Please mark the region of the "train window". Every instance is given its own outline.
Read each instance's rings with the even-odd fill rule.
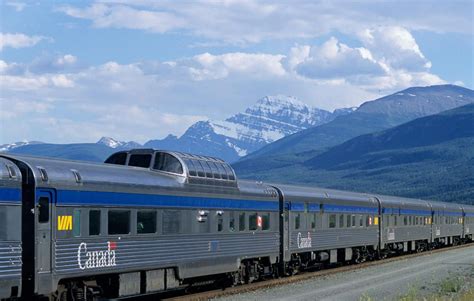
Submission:
[[[40,197],[38,201],[38,212],[39,210],[38,218],[38,222],[41,223],[45,223],[49,222],[49,198],[47,197]]]
[[[212,170],[209,164],[205,161],[201,161],[202,164],[207,178],[213,178],[213,175]]]
[[[392,225],[397,226],[398,222],[398,216],[394,216],[394,221],[393,219],[394,223],[394,224]]]
[[[7,168],[8,174],[10,178],[16,178],[17,176],[15,169],[14,170],[13,166],[5,164],[6,168]]]
[[[165,153],[157,153],[156,155],[154,164],[153,169],[177,174],[181,174],[183,173],[183,169],[182,165],[179,160],[175,157],[169,154]]]
[[[234,173],[233,172],[227,165],[224,164],[221,166],[225,169],[228,179],[234,181],[235,179]]]
[[[268,213],[266,213],[261,215],[262,221],[262,230],[269,230],[270,228],[270,214]]]
[[[222,232],[223,230],[223,222],[224,224],[223,216],[221,215],[217,215],[217,230],[218,232]]]
[[[336,226],[336,216],[335,214],[331,214],[330,216],[329,214],[329,228],[335,228]]]
[[[208,164],[210,167],[214,178],[219,179],[221,178],[221,176],[219,172],[219,170],[215,162],[210,162],[209,160]]]
[[[409,216],[408,219],[408,223],[409,225],[413,225],[412,218],[412,216]]]
[[[351,219],[352,223],[351,221],[351,226],[354,227],[356,226],[356,219],[355,215],[351,215]]]
[[[245,216],[245,212],[243,212],[239,214],[239,231],[245,231],[246,227],[245,226],[246,217]]]
[[[123,234],[129,234],[130,232],[130,211],[120,210],[110,210],[108,213],[108,232],[110,235]]]
[[[188,159],[184,159],[184,161],[188,169],[189,175],[192,176],[197,176],[197,172],[192,160]]]
[[[341,214],[339,217],[339,228],[343,228],[344,226],[344,214]]]
[[[372,222],[373,218],[371,216],[367,215],[366,218],[366,226],[368,227],[372,225]]]
[[[348,215],[346,217],[346,224],[347,228],[351,227],[351,217],[352,216]]]
[[[130,156],[130,157],[128,165],[130,166],[134,166],[138,167],[149,168],[150,166],[152,154],[134,154]]]
[[[105,163],[112,164],[120,165],[124,165],[126,164],[127,154],[126,152],[122,152],[114,154],[108,158],[105,162]]]
[[[317,213],[310,213],[310,223],[311,229],[315,229],[316,227],[316,219]]]
[[[157,216],[156,211],[138,211],[137,214],[137,233],[139,234],[143,234],[156,233],[156,224]]]
[[[230,212],[229,217],[229,230],[230,232],[234,232],[235,230],[235,214],[234,212]]]
[[[0,240],[7,240],[7,223],[8,225],[7,216],[7,207],[5,206],[0,206]]]
[[[74,237],[78,237],[81,236],[81,210],[79,209],[74,209],[73,212],[73,235]]]
[[[358,215],[359,225],[359,227],[363,227],[363,216],[362,215]]]
[[[198,177],[205,177],[204,169],[200,161],[198,160],[193,160],[194,166],[196,168]]]
[[[250,214],[249,217],[249,230],[253,231],[256,230],[257,230],[257,224],[258,214],[256,213],[252,214]]]
[[[164,234],[168,234],[179,233],[180,229],[180,220],[181,218],[180,211],[174,210],[165,210],[163,211],[162,220],[162,229]]]
[[[299,213],[295,213],[295,220],[294,218],[295,222],[294,224],[295,226],[295,230],[296,230],[300,229],[301,223],[301,214]]]
[[[99,210],[90,210],[89,213],[89,235],[100,235],[101,217],[101,211]]]
[[[408,224],[408,217],[406,216],[405,215],[403,219],[404,221],[404,225],[407,226]]]
[[[223,164],[219,163],[215,163],[220,174],[220,177],[225,180],[227,180],[230,178],[227,175],[227,173],[224,167],[223,168]]]

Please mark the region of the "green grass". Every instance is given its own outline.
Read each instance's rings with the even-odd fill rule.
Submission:
[[[440,288],[439,289],[439,294],[444,295],[452,293],[456,293],[460,291],[463,285],[464,281],[465,280],[461,277],[453,277],[455,278],[450,278],[446,279],[439,284]]]

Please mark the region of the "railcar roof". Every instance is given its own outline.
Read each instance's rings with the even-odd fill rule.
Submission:
[[[462,205],[456,203],[452,203],[435,201],[429,201],[434,211],[435,210],[440,210],[458,212],[462,212]]]
[[[415,199],[402,197],[374,194],[374,198],[375,196],[381,203],[382,207],[384,207],[393,208],[402,206],[406,208],[415,209],[427,210],[431,210],[431,208],[429,204],[429,201],[420,199]]]
[[[174,193],[179,190],[184,191],[201,193],[228,194],[239,195],[246,198],[253,197],[269,199],[277,199],[277,191],[267,185],[250,181],[239,181],[238,186],[232,187],[216,187],[186,183],[186,177],[172,174],[159,172],[145,168],[111,164],[67,160],[52,158],[18,155],[0,154],[0,159],[9,162],[7,159],[22,162],[30,167],[34,175],[37,186],[44,187],[50,187],[62,189],[77,189],[81,190],[94,189],[113,190],[121,187],[125,187],[139,191],[145,189],[164,189]],[[0,161],[0,169],[2,165]]]
[[[337,202],[352,202],[360,204],[364,204],[368,206],[376,206],[377,204],[372,200],[370,195],[362,193],[336,190],[324,188],[311,187],[303,186],[272,184],[272,186],[275,186],[282,190],[285,197],[291,200],[291,198],[304,198],[317,200],[318,199],[325,199]]]
[[[158,185],[168,187],[177,187],[183,185],[177,179],[177,177],[149,171],[147,169],[116,165],[109,165],[100,163],[65,160],[30,156],[4,155],[0,155],[5,158],[22,162],[28,165],[31,169],[34,175],[37,185],[42,186],[67,187],[76,186],[80,186],[86,183],[110,183],[136,185]]]
[[[22,177],[21,172],[17,166],[11,161],[0,157],[0,187],[16,187],[21,185],[21,181]]]

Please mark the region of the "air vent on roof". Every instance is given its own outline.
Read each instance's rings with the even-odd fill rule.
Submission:
[[[40,174],[42,181],[47,182],[48,180],[48,175],[45,169],[46,168],[40,167],[42,166],[37,166],[37,168],[40,173]]]
[[[13,166],[5,164],[6,168],[7,168],[8,172],[10,178],[16,178],[17,176],[15,169],[14,170]]]
[[[76,183],[80,183],[82,182],[82,178],[79,172],[80,171],[74,170],[76,169],[71,169],[71,171],[73,174],[75,178]]]

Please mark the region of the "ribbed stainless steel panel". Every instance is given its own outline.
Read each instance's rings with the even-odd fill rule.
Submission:
[[[376,227],[371,229],[338,229],[299,231],[301,232],[292,231],[290,241],[290,250],[293,252],[299,252],[315,250],[324,250],[349,247],[372,245],[378,245],[378,231]],[[301,238],[308,238],[308,233],[311,240],[311,247],[306,246],[307,240],[302,242]],[[298,241],[298,233],[301,233],[301,237]]]
[[[110,238],[101,240],[60,240],[55,242],[54,247],[54,273],[59,274],[68,274],[72,276],[114,271],[149,269],[167,266],[177,266],[181,264],[197,262],[211,259],[228,258],[230,262],[235,264],[238,258],[248,258],[278,254],[279,248],[279,234],[275,232],[251,232],[249,233],[215,234],[204,234],[165,236],[151,236],[140,238],[135,237],[131,238],[123,237],[119,240]],[[86,255],[84,245],[79,249],[81,243],[86,243],[87,252],[102,252],[113,249],[115,256],[115,263],[105,262],[105,266],[88,268],[86,264]],[[109,242],[112,247],[109,249]]]
[[[422,240],[431,240],[431,227],[427,225],[428,226],[420,226],[412,227],[408,226],[400,227],[393,227],[383,228],[382,233],[382,242],[385,243],[401,242],[405,241]]]
[[[11,296],[11,289],[14,285],[19,289],[21,285],[21,270],[22,266],[21,259],[21,243],[18,241],[0,241],[0,299],[7,298]]]
[[[21,277],[21,265],[22,267],[21,258],[21,242],[17,241],[0,241],[0,281],[5,278],[17,278]]]

